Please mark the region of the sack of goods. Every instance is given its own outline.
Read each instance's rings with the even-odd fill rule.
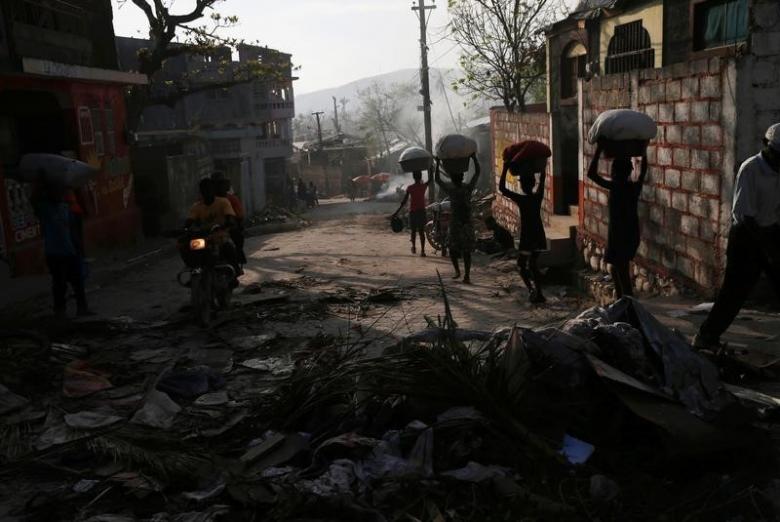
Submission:
[[[98,170],[87,164],[74,159],[59,155],[42,153],[30,153],[22,156],[18,169],[9,173],[9,177],[25,182],[41,182],[52,185],[75,188],[86,184],[97,175]]]
[[[503,152],[503,161],[506,163],[517,163],[528,160],[538,160],[550,158],[553,153],[546,144],[532,140],[527,140],[522,142],[516,143],[505,148]]]
[[[657,134],[657,126],[655,121],[646,114],[628,109],[616,109],[606,111],[600,114],[590,129],[588,136],[589,143],[594,144],[603,139],[614,141],[626,141],[633,140],[648,141],[654,139]]]
[[[407,173],[427,170],[431,168],[432,156],[428,151],[420,147],[410,147],[403,151],[399,159],[399,163],[402,169],[402,171]]]
[[[436,156],[443,161],[445,168],[448,172],[464,172],[468,170],[469,162],[470,157],[478,152],[478,147],[476,141],[463,135],[455,134],[450,134],[441,138],[437,144],[436,149]]]

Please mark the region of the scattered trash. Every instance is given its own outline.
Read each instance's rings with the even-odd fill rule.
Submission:
[[[51,343],[50,346],[52,357],[56,360],[62,363],[66,363],[86,357],[88,353],[87,349],[78,346],[60,343]]]
[[[63,395],[69,398],[78,398],[87,396],[99,391],[113,387],[111,383],[108,379],[109,375],[99,370],[92,368],[88,362],[83,360],[75,360],[65,366],[63,381]]]
[[[202,502],[217,496],[225,490],[226,484],[224,480],[220,477],[212,482],[212,483],[201,490],[192,492],[186,492],[182,494],[185,498],[199,502]]]
[[[130,359],[137,362],[144,362],[152,364],[160,364],[167,363],[175,357],[177,351],[173,348],[159,348],[157,349],[144,349],[135,351],[130,355]]]
[[[205,366],[200,366],[192,368],[172,370],[163,375],[160,381],[157,385],[157,389],[174,397],[188,399],[194,398],[223,387],[225,383],[224,378],[212,369]]]
[[[479,483],[499,477],[506,477],[510,472],[509,468],[497,466],[487,466],[474,462],[470,462],[464,467],[459,469],[441,473],[442,476],[448,477],[457,480],[467,482]]]
[[[616,499],[620,493],[620,487],[616,482],[603,475],[597,474],[590,477],[590,496],[593,501],[597,503],[609,503]]]
[[[264,334],[242,337],[230,340],[231,344],[240,349],[245,350],[252,350],[262,348],[270,342],[277,338],[277,334],[272,332]]]
[[[4,415],[19,409],[25,406],[30,402],[27,399],[12,392],[0,383],[0,415]]]
[[[83,411],[77,413],[64,415],[64,421],[70,428],[82,430],[91,430],[103,428],[110,426],[125,419],[110,412],[94,411]]]
[[[750,377],[730,380],[722,365],[753,354],[733,349],[726,358],[705,358],[629,298],[608,307],[589,309],[575,318],[543,328],[512,327],[491,331],[458,329],[448,307],[439,319],[431,311],[427,329],[374,350],[362,342],[348,343],[331,331],[314,336],[315,327],[299,333],[294,321],[345,308],[378,311],[416,291],[410,287],[384,287],[369,291],[330,285],[317,295],[311,288],[324,282],[307,276],[258,285],[260,312],[238,301],[233,322],[209,332],[173,328],[151,333],[144,322],[120,321],[121,333],[102,326],[52,345],[52,366],[57,375],[64,367],[63,396],[43,397],[7,381],[0,389],[0,462],[15,471],[28,461],[47,466],[46,490],[24,505],[25,518],[47,520],[57,516],[109,522],[140,519],[158,522],[201,522],[259,517],[304,520],[577,520],[581,518],[631,520],[643,512],[648,520],[661,511],[670,520],[696,515],[711,518],[714,507],[725,516],[766,519],[777,496],[771,444],[780,410],[777,388],[759,380],[774,370],[770,349],[751,359],[767,373],[740,371]],[[692,466],[691,455],[708,459],[708,468],[729,478],[677,472]],[[305,289],[293,300],[276,296],[276,287]],[[291,322],[283,336],[262,329],[276,322]],[[738,448],[740,459],[721,459],[721,450]],[[370,337],[371,321],[349,321]],[[344,335],[356,338],[345,322]]]
[[[569,435],[565,435],[563,441],[561,453],[571,464],[578,465],[586,463],[591,457],[595,450],[594,446]]]
[[[51,410],[47,415],[43,431],[36,441],[34,446],[38,450],[44,450],[56,446],[62,445],[85,437],[87,434],[83,432],[71,429],[65,422],[62,413]]]
[[[86,493],[92,490],[96,485],[101,482],[97,480],[92,480],[82,479],[73,486],[73,492],[81,494]]]
[[[205,394],[196,399],[193,404],[197,406],[212,407],[225,405],[229,402],[229,398],[226,391],[217,392]]]
[[[274,434],[265,442],[248,450],[245,454],[240,457],[240,461],[254,464],[254,469],[261,471],[268,468],[277,467],[288,462],[301,452],[308,450],[309,446],[308,440],[304,437],[298,434],[280,435],[282,434]]]
[[[291,374],[295,365],[291,360],[275,357],[269,357],[267,358],[263,358],[249,359],[239,364],[244,367],[263,372],[269,372],[275,376],[286,376]]]
[[[166,393],[152,389],[148,394],[144,406],[133,417],[131,421],[132,423],[166,430],[171,428],[177,414],[181,411],[181,407],[172,400]]]

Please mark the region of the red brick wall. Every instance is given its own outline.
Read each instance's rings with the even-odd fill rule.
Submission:
[[[723,96],[722,81],[726,63],[717,58],[678,64],[665,68],[602,77],[583,82],[582,119],[584,136],[600,112],[614,108],[632,108],[646,113],[658,122],[659,133],[648,149],[650,167],[640,204],[640,218],[642,226],[642,241],[636,263],[658,275],[671,276],[699,288],[712,289],[718,286],[723,253],[721,237],[721,182],[729,174],[722,167],[724,155],[732,153],[724,146],[723,103],[732,103]],[[581,210],[581,235],[600,244],[606,242],[608,221],[607,208],[607,193],[583,177],[584,183]],[[583,168],[587,170],[595,148],[585,141],[583,145]],[[602,175],[609,176],[609,161],[602,161],[599,169]]]
[[[549,114],[544,112],[509,113],[504,108],[493,108],[491,112],[491,139],[493,151],[493,173],[497,190],[503,166],[502,153],[505,147],[524,140],[535,140],[550,145],[550,125]],[[519,226],[519,215],[517,205],[497,192],[496,200],[493,205],[493,214],[497,221],[515,235]],[[552,208],[552,189],[553,185],[552,172],[548,161],[547,176],[545,190],[545,202],[543,208],[543,221],[548,224]],[[519,184],[510,176],[507,181],[510,188],[519,191]]]

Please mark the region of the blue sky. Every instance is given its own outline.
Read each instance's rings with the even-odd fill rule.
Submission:
[[[220,13],[239,16],[239,26],[230,31],[232,35],[293,54],[294,64],[301,66],[295,92],[303,93],[341,85],[357,79],[402,69],[419,67],[419,21],[411,10],[412,0],[226,0],[218,4]],[[431,67],[453,67],[457,66],[458,50],[450,40],[441,40],[448,19],[445,0],[438,0],[429,22],[430,57]],[[120,6],[120,2],[114,1],[114,27],[117,35],[145,37],[148,26],[142,12],[129,1]],[[175,0],[171,9],[174,13],[186,11],[192,0]]]

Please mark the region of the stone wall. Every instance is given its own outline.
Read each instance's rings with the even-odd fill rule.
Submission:
[[[502,154],[504,149],[511,144],[527,140],[534,140],[550,145],[550,125],[549,114],[544,112],[509,113],[502,108],[493,108],[491,112],[491,131],[493,155],[492,174],[495,179],[495,185],[497,190],[503,166]],[[497,192],[496,199],[493,205],[493,214],[497,221],[515,235],[519,228],[519,214],[516,204]],[[552,190],[553,182],[550,161],[548,164],[545,191],[545,201],[543,207],[543,221],[548,225],[552,208]],[[512,176],[508,176],[508,186],[514,190],[519,191],[519,185]]]
[[[748,41],[748,51],[737,63],[738,91],[738,130],[736,134],[737,158],[740,162],[756,153],[761,148],[761,139],[769,126],[780,121],[780,44],[780,4],[775,0],[754,0],[750,13],[750,37]]]
[[[715,57],[677,64],[665,68],[636,71],[626,74],[600,77],[581,83],[580,118],[584,137],[597,116],[606,109],[630,108],[644,112],[658,122],[658,135],[648,149],[650,167],[639,208],[642,231],[642,240],[634,269],[637,287],[657,291],[659,282],[691,287],[709,292],[718,287],[724,259],[725,234],[728,230],[728,208],[730,199],[723,180],[730,188],[734,173],[734,159],[732,143],[735,105],[732,97],[723,95],[734,90],[734,60]],[[588,181],[586,175],[595,147],[582,140],[583,202],[580,211],[582,246],[587,262],[595,269],[606,270],[602,256],[608,228],[607,192]],[[599,170],[602,175],[609,176],[610,161],[602,160]]]

